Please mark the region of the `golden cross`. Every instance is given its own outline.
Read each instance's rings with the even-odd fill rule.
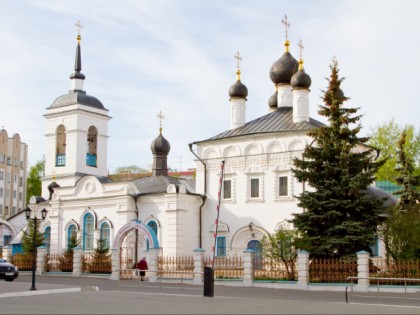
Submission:
[[[75,22],[75,26],[77,27],[78,31],[78,36],[81,36],[81,30],[83,27],[83,26],[80,21],[79,19],[76,24]]]
[[[287,39],[288,41],[288,27],[289,29],[291,25],[290,24],[290,23],[287,18],[287,15],[285,15],[283,19],[281,21],[285,28],[286,41]]]
[[[242,56],[241,58],[240,53],[238,50],[237,52],[234,56],[234,57],[237,61],[237,67],[239,71],[240,68],[240,63],[242,60]]]
[[[162,131],[162,127],[164,116],[162,112],[161,110],[157,116],[159,118],[160,122],[160,131]]]
[[[300,59],[302,59],[302,54],[304,47],[302,43],[302,42],[301,38],[298,44],[300,51]]]

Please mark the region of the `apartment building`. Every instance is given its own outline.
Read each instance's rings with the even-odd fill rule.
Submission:
[[[22,210],[26,207],[26,192],[27,170],[27,163],[28,145],[22,142],[19,134],[14,134],[10,139],[5,129],[1,129],[0,134],[0,219],[6,220]]]

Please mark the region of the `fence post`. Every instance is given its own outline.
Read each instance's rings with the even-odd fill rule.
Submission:
[[[199,248],[194,250],[194,272],[193,279],[194,277],[193,283],[198,284],[202,284],[203,282],[203,278],[204,264],[203,262],[205,251],[204,249]]]
[[[120,249],[118,248],[111,248],[111,256],[112,272],[110,278],[110,280],[120,280],[120,273],[119,269],[121,269],[121,264],[119,254]]]
[[[47,252],[47,248],[45,246],[41,246],[37,248],[37,256],[36,273],[37,275],[41,275],[45,270],[45,256]]]
[[[150,282],[157,282],[157,279],[158,275],[156,271],[158,270],[159,266],[158,262],[159,254],[161,249],[159,248],[150,248],[147,253],[147,257],[148,269],[154,271],[150,271],[146,273],[148,277]]]
[[[73,267],[72,276],[75,277],[79,277],[82,272],[82,255],[83,249],[80,247],[77,247],[73,248]]]
[[[12,248],[10,246],[6,246],[2,248],[2,258],[8,261],[9,263],[12,257]]]
[[[255,252],[256,251],[247,249],[243,251],[243,259],[244,259],[243,263],[244,271],[243,286],[252,286],[253,280],[253,272],[254,258]]]
[[[302,289],[307,289],[309,281],[309,254],[308,252],[304,250],[300,250],[298,253],[298,287]]]
[[[369,253],[365,251],[360,251],[356,253],[357,255],[357,269],[358,273],[357,276],[359,277],[356,289],[359,291],[368,291],[369,281],[368,279],[359,279],[361,278],[365,278],[369,277]]]

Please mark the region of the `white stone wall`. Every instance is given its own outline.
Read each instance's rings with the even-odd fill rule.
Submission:
[[[298,134],[248,136],[240,138],[220,140],[200,144],[196,147],[198,155],[207,164],[207,190],[208,198],[204,207],[203,233],[204,249],[211,250],[214,241],[211,229],[216,217],[221,161],[225,159],[225,180],[231,179],[232,183],[232,199],[221,201],[219,220],[229,227],[229,232],[221,232],[220,235],[226,236],[228,254],[240,253],[237,246],[242,246],[252,239],[261,239],[264,234],[275,232],[278,225],[291,218],[293,213],[302,211],[297,205],[297,200],[293,197],[302,193],[303,189],[302,183],[298,183],[292,174],[293,158],[301,155],[304,148],[311,140],[304,131]],[[198,193],[204,193],[204,170],[202,164],[198,160],[196,184]],[[278,176],[288,176],[288,196],[278,196]],[[260,178],[260,198],[250,198],[250,178]],[[252,221],[253,232],[247,227]]]

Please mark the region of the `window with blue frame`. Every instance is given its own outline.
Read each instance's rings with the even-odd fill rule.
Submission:
[[[70,250],[71,245],[71,241],[72,237],[77,237],[77,230],[75,225],[73,224],[68,228],[67,241],[67,249]]]
[[[51,227],[49,226],[47,227],[46,228],[44,232],[44,245],[46,248],[48,253],[50,249],[51,232]]]
[[[5,246],[9,245],[9,243],[10,243],[12,239],[12,235],[4,235],[3,240],[4,247]]]
[[[370,246],[371,252],[372,252],[372,256],[379,256],[379,239],[377,235],[376,234],[374,241]]]
[[[60,125],[57,127],[56,134],[56,161],[55,166],[65,166],[66,162],[66,133],[64,125]]]
[[[87,213],[84,218],[83,227],[83,249],[84,251],[93,249],[94,235],[94,218],[92,214],[91,213]]]
[[[216,256],[226,256],[226,237],[224,236],[218,236],[216,240]]]
[[[90,126],[88,130],[87,139],[87,148],[86,161],[86,165],[89,166],[96,167],[97,165],[97,137],[98,133],[96,127],[92,126]]]
[[[155,232],[157,238],[158,227],[157,223],[154,221],[149,221],[147,225]],[[147,250],[149,250],[150,245],[148,239],[147,242]]]
[[[103,249],[108,248],[106,249],[110,249],[110,226],[108,223],[104,223],[101,225],[100,234],[100,239],[104,241],[102,243]]]

